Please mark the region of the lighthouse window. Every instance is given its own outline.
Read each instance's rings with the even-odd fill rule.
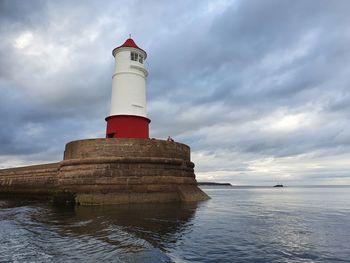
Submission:
[[[131,52],[131,60],[136,61],[138,61],[138,54],[135,52]]]
[[[141,63],[142,65],[143,63],[143,61],[144,59],[142,55],[135,52],[131,52],[131,60],[133,61],[137,61]]]
[[[143,63],[143,56],[141,55],[139,55],[139,61],[142,65]]]

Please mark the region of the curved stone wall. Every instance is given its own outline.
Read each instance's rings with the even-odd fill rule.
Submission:
[[[136,139],[110,138],[104,139],[92,139],[72,141],[66,145],[64,156],[64,160],[107,157],[146,157],[169,158],[181,159],[185,161],[190,161],[190,148],[186,145],[181,143],[165,141],[166,140],[146,139]]]
[[[170,201],[179,201],[183,199],[178,190],[185,186],[193,186],[197,189],[194,171],[194,165],[190,160],[190,148],[184,144],[160,140],[128,139],[120,139],[108,138],[106,139],[97,139],[73,141],[67,144],[64,155],[64,159],[60,164],[58,176],[58,187],[62,190],[77,194],[78,203],[116,203]]]

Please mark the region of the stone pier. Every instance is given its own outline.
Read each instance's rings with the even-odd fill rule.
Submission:
[[[66,145],[63,161],[56,163],[15,168],[5,169],[0,170],[0,194],[7,195],[48,198],[58,202],[72,202],[82,205],[135,203],[158,202],[190,202],[210,199],[205,193],[198,188],[194,172],[194,165],[190,159],[190,148],[184,144],[152,139],[121,139],[109,138],[107,139],[93,139],[73,141]]]

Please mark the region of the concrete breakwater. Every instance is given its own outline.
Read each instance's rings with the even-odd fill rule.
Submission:
[[[110,138],[106,139],[93,139],[73,141],[67,144],[62,162],[47,164],[5,169],[0,170],[0,195],[11,195],[35,198],[46,198],[58,202],[72,202],[83,205],[100,204],[142,203],[149,202],[199,201],[209,199],[207,195],[197,187],[194,171],[194,165],[190,160],[190,148],[184,144],[152,139],[148,140],[142,139],[118,139]]]

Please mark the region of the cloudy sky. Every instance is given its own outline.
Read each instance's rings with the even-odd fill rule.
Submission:
[[[98,1],[35,1],[0,0],[0,168],[62,160],[65,142],[78,139],[105,137],[105,118],[109,113],[112,74],[114,63],[111,50],[124,42],[130,33],[138,45],[148,52],[147,66],[150,74],[147,83],[148,115],[151,120],[151,137],[160,138],[172,137],[191,146],[198,181],[227,182],[240,185],[269,185],[279,182],[290,185],[315,184],[350,184],[350,1],[297,0],[293,1],[274,0],[156,1]]]

